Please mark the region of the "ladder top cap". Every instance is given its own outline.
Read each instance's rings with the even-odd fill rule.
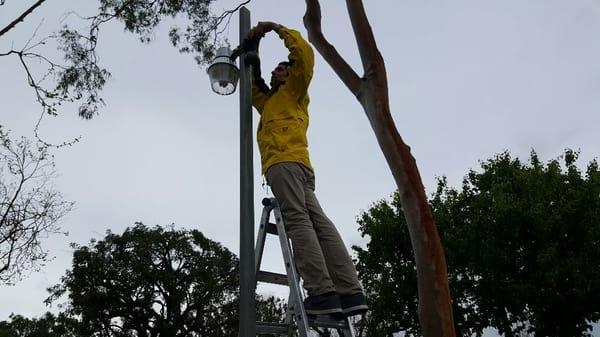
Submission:
[[[276,199],[274,198],[263,198],[262,201],[262,205],[265,206],[265,207],[274,205],[276,203]]]

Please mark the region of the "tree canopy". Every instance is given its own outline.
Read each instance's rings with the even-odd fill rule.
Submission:
[[[66,314],[80,318],[80,333],[85,336],[145,336],[149,337],[202,336],[234,336],[238,331],[238,261],[235,255],[218,243],[212,241],[196,230],[184,230],[166,229],[159,227],[149,228],[141,224],[137,224],[120,235],[109,232],[102,241],[91,241],[89,246],[78,247],[74,253],[72,267],[62,279],[62,283],[50,289],[51,295],[47,302],[57,302],[64,293],[68,295]],[[282,301],[274,298],[258,299],[258,318],[281,320],[284,308]]]
[[[10,315],[10,321],[0,321],[0,337],[83,337],[77,331],[79,324],[77,320],[69,317],[63,313],[56,315],[49,312],[40,317],[31,319],[18,315]]]
[[[600,321],[600,185],[600,173],[596,160],[590,162],[583,173],[577,166],[578,153],[567,149],[562,157],[543,164],[533,151],[527,164],[505,152],[481,163],[481,171],[469,171],[460,189],[449,187],[445,178],[439,179],[437,190],[430,201],[446,253],[457,335],[465,336],[480,335],[487,326],[497,329],[502,335],[569,336],[590,336],[590,322]],[[358,268],[361,279],[368,292],[372,311],[363,323],[370,336],[390,336],[393,332],[404,331],[410,336],[420,336],[416,314],[415,263],[397,192],[391,201],[384,200],[376,203],[359,217],[360,232],[370,239],[366,249],[353,247],[358,254]]]

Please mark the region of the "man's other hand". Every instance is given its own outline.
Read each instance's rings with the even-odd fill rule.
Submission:
[[[260,39],[264,37],[266,33],[270,32],[270,31],[279,29],[282,26],[278,24],[273,22],[267,21],[263,21],[265,22],[260,22],[254,27],[249,31],[247,37],[250,39],[256,38]]]

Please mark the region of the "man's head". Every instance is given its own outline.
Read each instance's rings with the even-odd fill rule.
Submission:
[[[289,74],[288,69],[291,64],[289,61],[284,61],[279,63],[271,73],[271,79],[270,83],[272,90],[274,90],[280,86],[285,83],[285,81]]]

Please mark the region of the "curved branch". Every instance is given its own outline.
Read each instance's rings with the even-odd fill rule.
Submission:
[[[321,14],[320,5],[318,0],[306,0],[306,11],[303,20],[308,33],[308,40],[314,45],[318,51],[328,63],[352,93],[357,97],[359,96],[361,87],[361,79],[357,74],[323,35],[321,27]]]
[[[24,12],[16,19],[0,31],[0,36],[4,35],[6,33],[16,26],[16,25],[24,20],[24,18],[30,14],[46,0],[39,0]]]
[[[222,14],[215,18],[214,31],[215,29],[215,35],[219,33],[224,31],[225,28],[219,32],[217,32],[217,29],[222,22],[227,18],[228,19],[228,23],[225,25],[228,26],[229,24],[229,20],[231,19],[231,16],[240,10],[240,8],[246,5],[252,1],[250,0],[246,0],[246,1],[239,4],[233,9],[229,10],[225,10]]]

